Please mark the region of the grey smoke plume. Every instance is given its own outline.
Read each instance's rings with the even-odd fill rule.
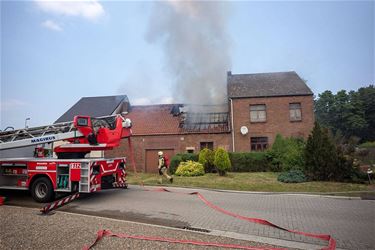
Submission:
[[[169,72],[175,83],[172,90],[176,102],[203,105],[221,104],[226,102],[226,72],[230,69],[231,63],[231,59],[229,55],[229,38],[227,32],[228,7],[229,3],[219,2],[178,1],[156,2],[151,16],[148,33],[146,37],[148,41],[152,43],[161,42],[166,60],[166,68]]]

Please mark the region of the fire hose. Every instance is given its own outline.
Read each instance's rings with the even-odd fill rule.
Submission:
[[[227,248],[245,249],[250,250],[280,250],[284,248],[261,248],[257,247],[245,246],[234,244],[227,244],[211,242],[207,242],[188,240],[182,240],[169,238],[157,237],[137,235],[132,235],[121,233],[113,233],[109,230],[99,230],[97,233],[97,237],[94,243],[89,246],[85,246],[84,245],[83,250],[87,250],[93,247],[99,241],[104,237],[112,237],[125,238],[142,240],[153,241],[165,242],[172,243],[187,244],[203,246],[209,246]]]
[[[197,195],[199,199],[205,203],[209,207],[217,211],[232,217],[242,220],[250,222],[264,225],[279,229],[288,232],[322,240],[328,241],[328,246],[321,249],[324,250],[336,250],[336,242],[330,235],[322,234],[316,234],[303,232],[295,230],[292,230],[282,227],[263,219],[247,217],[228,211],[215,205],[206,199],[201,193],[197,192],[184,193],[182,192],[172,191],[165,188],[149,189],[145,188],[142,181],[142,186],[145,191],[165,192],[181,194],[190,195]],[[186,244],[191,244],[205,246],[213,246],[229,248],[248,249],[260,249],[258,248],[236,245],[231,245],[221,244],[215,243],[173,239],[156,237],[142,236],[134,236],[126,234],[119,234],[113,233],[108,230],[101,230],[97,232],[97,237],[94,243],[89,246],[85,246],[84,249],[89,249],[92,247],[105,236],[113,237],[128,238],[145,240],[158,241],[177,243]],[[131,142],[129,137],[129,147],[134,173],[137,175]],[[260,248],[263,249],[277,249],[275,248]]]
[[[208,206],[217,211],[236,218],[246,221],[259,224],[270,226],[288,232],[318,239],[328,241],[328,246],[321,249],[324,250],[336,250],[336,242],[330,235],[309,233],[293,230],[287,229],[272,223],[266,220],[257,218],[253,218],[244,216],[228,211],[213,204],[209,201],[201,194],[198,192],[183,193],[169,190],[165,188],[150,189],[144,188],[145,191],[161,192],[165,192],[181,194],[190,195],[195,195]],[[186,244],[190,244],[204,246],[213,246],[226,248],[249,249],[264,249],[275,250],[281,248],[256,248],[247,246],[235,245],[231,245],[208,242],[204,242],[184,240],[165,238],[156,237],[131,235],[119,233],[113,233],[108,230],[99,230],[97,233],[97,238],[90,246],[86,246],[82,249],[89,249],[92,247],[104,237],[106,236],[111,237],[127,238],[154,241],[158,241],[174,243]]]

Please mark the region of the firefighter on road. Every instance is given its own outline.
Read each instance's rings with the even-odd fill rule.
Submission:
[[[159,159],[158,160],[158,165],[159,175],[161,176],[160,180],[160,184],[162,184],[162,180],[163,178],[162,176],[166,177],[170,182],[171,183],[173,183],[173,177],[169,176],[167,172],[168,170],[168,161],[161,150],[160,152],[159,150],[158,155]]]

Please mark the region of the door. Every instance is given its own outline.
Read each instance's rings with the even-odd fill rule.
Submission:
[[[174,150],[172,149],[149,149],[151,150],[146,150],[146,156],[145,158],[146,162],[145,167],[146,165],[145,172],[150,173],[158,173],[158,153],[159,151],[163,151],[164,155],[168,157],[169,161],[171,161],[171,159],[174,155]]]

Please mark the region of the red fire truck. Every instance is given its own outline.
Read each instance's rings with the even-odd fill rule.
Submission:
[[[55,194],[59,192],[70,193],[76,192],[85,193],[95,192],[106,188],[127,187],[125,157],[112,159],[96,158],[84,158],[92,151],[109,150],[118,146],[122,138],[129,138],[131,134],[131,121],[120,115],[97,118],[85,116],[75,116],[73,121],[40,127],[7,131],[0,132],[0,189],[29,190],[33,198],[38,202],[48,202],[54,199]],[[34,158],[2,158],[6,151],[29,146],[35,147]],[[57,157],[46,156],[45,152],[49,152],[43,146],[50,145]],[[54,147],[53,143],[57,144],[58,141],[64,143]]]

